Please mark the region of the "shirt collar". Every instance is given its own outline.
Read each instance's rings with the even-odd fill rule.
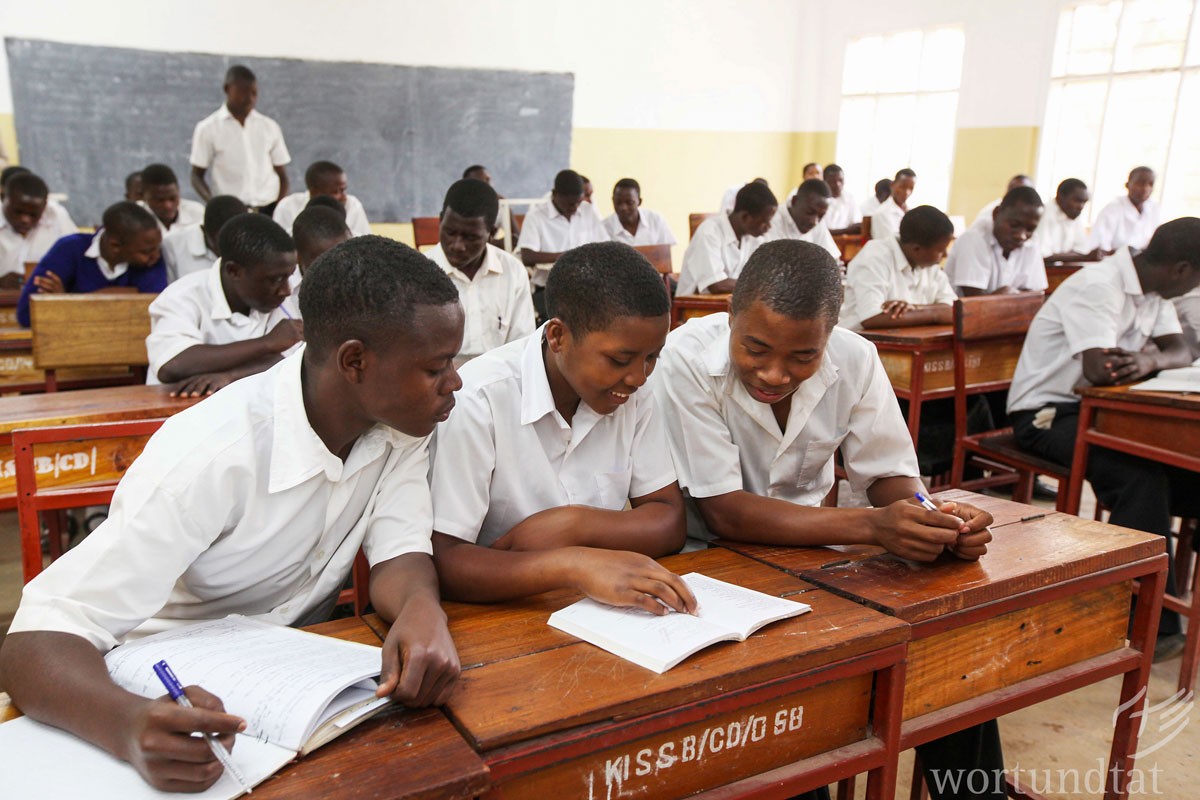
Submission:
[[[727,245],[731,243],[738,246],[740,241],[729,220],[729,215],[723,213],[718,215],[718,225],[722,235],[723,243]]]
[[[451,277],[464,283],[469,283],[487,273],[503,274],[504,270],[500,260],[493,251],[494,246],[486,243],[484,253],[484,259],[479,270],[475,274],[475,278],[471,279],[463,272],[449,263],[440,243],[426,254],[442,267]]]
[[[109,281],[116,280],[128,270],[128,262],[123,262],[112,266],[101,256],[100,245],[103,228],[99,228],[94,235],[84,255],[88,258],[94,259],[104,277]]]
[[[526,425],[531,424],[556,410],[556,408],[546,373],[542,345],[546,324],[544,323],[528,339],[520,361],[521,393],[521,424]]]
[[[210,251],[201,225],[197,225],[189,231],[187,243],[189,254],[198,258],[208,255],[210,255],[215,259],[216,255]]]
[[[898,236],[893,236],[885,240],[890,251],[891,251],[894,262],[899,265],[901,271],[913,271],[914,268],[903,251]]]
[[[229,320],[233,315],[224,291],[221,274],[222,259],[218,258],[209,269],[207,284],[211,300],[210,318],[216,320]]]
[[[1137,297],[1143,296],[1144,292],[1133,262],[1131,250],[1127,245],[1118,249],[1113,255],[1117,270],[1122,282],[1122,287],[1126,294]]]
[[[225,103],[222,103],[217,113],[218,119],[225,120],[230,120],[237,121]],[[248,124],[251,118],[255,117],[258,113],[255,109],[251,109],[246,118],[246,123]]]

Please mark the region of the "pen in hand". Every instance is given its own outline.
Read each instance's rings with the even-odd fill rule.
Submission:
[[[182,707],[190,708],[194,707],[186,695],[182,686],[164,659],[153,665],[153,670],[163,684],[172,700]],[[213,753],[223,767],[243,788],[248,795],[253,791],[241,773],[233,763],[228,752],[220,742],[217,734],[213,733],[201,734],[208,744]]]

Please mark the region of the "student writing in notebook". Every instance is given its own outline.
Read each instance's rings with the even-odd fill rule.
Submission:
[[[247,211],[245,204],[239,199],[231,195],[220,195],[212,198],[205,206],[202,224],[177,227],[163,237],[162,252],[167,271],[168,281],[172,283],[187,274],[207,270],[220,255],[219,232],[227,221]]]
[[[380,694],[413,705],[445,702],[458,674],[458,661],[441,609],[430,549],[427,437],[453,406],[452,394],[461,384],[453,365],[463,323],[456,290],[441,270],[411,248],[379,237],[358,237],[326,253],[307,273],[301,305],[307,324],[307,346],[270,370],[248,378],[167,420],[119,482],[107,521],[25,587],[21,603],[0,653],[2,683],[26,714],[74,733],[133,765],[150,784],[167,791],[200,791],[217,781],[221,767],[197,732],[230,735],[244,727],[244,719],[224,711],[220,699],[193,685],[186,691],[195,708],[182,708],[167,698],[148,699],[119,689],[110,678],[101,654],[131,637],[235,613],[279,625],[307,625],[327,619],[361,546],[371,565],[369,597],[390,628],[383,646]]]
[[[317,196],[326,195],[336,200],[343,208],[347,225],[354,236],[370,234],[371,230],[363,205],[357,197],[348,193],[348,183],[346,175],[340,166],[330,161],[315,161],[305,172],[306,191],[291,194],[279,201],[272,216],[274,220],[289,232],[298,214]]]
[[[437,429],[430,483],[434,506],[434,552],[444,595],[469,602],[493,602],[571,586],[600,602],[666,613],[659,600],[677,611],[693,610],[696,602],[682,580],[651,559],[679,550],[685,539],[683,504],[654,397],[642,390],[668,331],[670,302],[659,275],[643,256],[624,244],[599,242],[563,253],[550,276],[546,291],[550,320],[531,335],[480,356],[462,368],[463,386],[449,420]]]
[[[298,270],[301,277],[320,255],[353,236],[345,221],[345,216],[337,210],[321,206],[310,205],[295,218],[292,231],[296,249]]]
[[[676,295],[731,292],[746,260],[770,230],[779,203],[764,182],[752,181],[738,190],[732,211],[706,220],[697,228],[684,253]]]
[[[916,174],[912,169],[906,168],[898,171],[890,184],[889,194],[871,214],[870,235],[872,239],[883,239],[897,235],[900,222],[904,214],[908,210],[907,202],[915,187]]]
[[[152,164],[141,170],[142,197],[138,203],[154,213],[164,237],[176,226],[186,226],[200,223],[203,219],[205,205],[193,200],[181,198],[177,179],[173,170],[165,164]]]
[[[25,282],[25,263],[39,261],[61,237],[77,233],[77,229],[68,215],[56,213],[48,203],[49,189],[42,179],[31,172],[20,172],[9,178],[0,207],[3,213],[0,219],[0,289],[19,290]]]

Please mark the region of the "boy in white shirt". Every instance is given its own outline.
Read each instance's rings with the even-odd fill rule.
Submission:
[[[296,216],[307,207],[312,198],[321,195],[331,196],[342,205],[345,213],[345,221],[354,236],[371,234],[371,230],[363,205],[357,197],[347,192],[348,186],[347,178],[341,167],[331,161],[317,161],[310,165],[305,173],[305,183],[307,191],[291,194],[279,201],[272,216],[277,223],[290,233]]]
[[[823,221],[828,210],[830,190],[826,182],[818,178],[812,178],[800,184],[784,207],[779,208],[773,216],[767,240],[790,239],[809,242],[822,247],[840,262],[840,252],[831,234]]]
[[[1195,365],[1200,366],[1200,288],[1191,291],[1173,300],[1183,333]]]
[[[897,235],[900,222],[907,209],[907,201],[915,187],[916,174],[912,169],[906,168],[898,171],[890,184],[889,195],[871,214],[870,239],[885,239]]]
[[[861,217],[865,219],[870,217],[890,195],[892,180],[884,178],[876,182],[873,191],[873,195],[864,200],[861,209]]]
[[[769,189],[769,185],[767,179],[758,177],[747,183],[739,183],[729,187],[723,192],[722,198],[719,207],[718,213],[727,215],[733,211],[736,202],[736,198],[740,190],[751,183],[757,183]]]
[[[316,259],[329,250],[352,237],[343,215],[337,210],[318,205],[310,205],[295,218],[292,233],[296,248],[298,269],[301,278]]]
[[[252,209],[270,216],[278,202],[288,194],[290,184],[286,168],[291,159],[279,125],[272,119],[255,110],[258,94],[256,75],[244,65],[233,65],[227,71],[224,83],[225,103],[215,112],[199,122],[194,129],[190,159],[192,186],[205,203],[214,195],[231,194],[240,198]]]
[[[42,179],[31,172],[24,171],[11,175],[7,181],[0,206],[3,212],[0,221],[0,289],[20,290],[25,281],[25,263],[39,261],[61,237],[77,233],[78,230],[64,209],[61,214],[48,204],[48,187]]]
[[[138,203],[153,212],[164,237],[176,226],[182,227],[202,222],[205,208],[204,204],[188,199],[181,198],[177,178],[169,166],[162,164],[151,164],[141,171],[142,196]]]
[[[122,478],[104,524],[25,587],[22,601],[0,654],[4,686],[28,716],[74,733],[133,765],[147,781],[162,791],[202,791],[218,780],[224,771],[198,733],[219,734],[226,749],[246,722],[225,712],[220,699],[194,685],[185,690],[194,708],[181,707],[165,696],[153,700],[121,690],[110,680],[102,654],[131,637],[236,613],[281,625],[307,625],[326,619],[361,547],[371,565],[369,593],[375,609],[392,624],[384,642],[379,694],[412,706],[446,702],[460,667],[441,609],[430,543],[427,437],[453,406],[452,392],[461,385],[452,363],[463,319],[454,288],[440,270],[405,245],[374,237],[348,242],[309,272],[302,304],[309,323],[307,347],[272,370],[240,382],[166,421]]]
[[[448,274],[458,290],[465,315],[463,344],[455,359],[457,366],[505,344],[528,336],[534,329],[534,316],[529,279],[525,268],[517,258],[488,243],[495,231],[499,207],[499,197],[489,184],[477,179],[463,179],[451,185],[444,198],[439,225],[439,243],[425,254]]]
[[[945,270],[951,284],[960,296],[970,296],[1046,290],[1048,284],[1043,260],[1033,238],[1044,212],[1042,200],[1033,187],[1021,186],[1009,191],[992,213],[992,219],[981,219],[961,236],[949,254]]]
[[[727,214],[720,214],[705,221],[696,230],[685,250],[676,295],[680,296],[702,293],[731,293],[746,260],[770,229],[778,207],[777,200],[766,184],[754,181],[743,186],[737,193],[733,211]]]
[[[1005,194],[1011,190],[1020,186],[1026,186],[1035,189],[1033,180],[1027,175],[1023,174],[1019,174],[1012,177],[1006,186]],[[999,206],[1003,199],[1003,196],[990,202],[983,207],[971,225],[977,224],[982,220],[992,218],[992,211]]]
[[[631,178],[623,178],[616,183],[613,190],[612,199],[614,213],[603,220],[604,226],[610,240],[633,246],[660,245],[676,245],[677,241],[662,214],[652,210],[642,209],[642,199],[638,182]]]
[[[1127,245],[1140,249],[1145,248],[1159,225],[1161,211],[1158,203],[1150,199],[1156,179],[1155,171],[1145,166],[1138,166],[1130,172],[1126,184],[1127,194],[1112,201],[1101,210],[1093,223],[1088,240],[1088,247],[1107,255]]]
[[[844,188],[845,180],[843,168],[836,164],[829,164],[824,168],[822,177],[830,190],[829,206],[824,222],[833,235],[860,233],[862,215],[853,195]]]
[[[168,282],[172,283],[184,275],[207,270],[220,255],[218,238],[220,230],[227,221],[247,211],[245,204],[239,199],[230,195],[220,195],[213,198],[206,204],[202,223],[177,228],[163,237],[162,254],[167,270]]]
[[[932,206],[924,205],[909,211],[901,221],[899,237],[889,239],[874,239],[866,243],[846,269],[845,294],[837,324],[851,330],[951,323],[956,296],[945,273],[940,266],[953,239],[953,223],[944,213]]]
[[[1087,251],[1088,234],[1082,216],[1082,212],[1090,198],[1086,184],[1079,179],[1067,178],[1058,185],[1053,203],[1047,207],[1037,231],[1035,241],[1046,264],[1065,261],[1084,261],[1099,260],[1099,250]]]
[[[201,396],[210,394],[240,378],[263,371],[277,363],[302,340],[303,330],[292,292],[296,285],[296,250],[292,238],[265,215],[248,213],[230,219],[221,229],[218,239],[222,256],[208,270],[187,275],[167,287],[150,305],[151,331],[146,340],[148,359],[147,384],[174,384],[172,396]]]
[[[430,482],[434,509],[434,555],[445,597],[470,602],[495,602],[568,586],[608,604],[640,607],[657,614],[666,613],[659,600],[678,611],[695,610],[695,600],[680,580],[651,559],[679,550],[685,537],[683,501],[652,394],[641,391],[669,329],[670,301],[658,273],[632,247],[610,242],[582,246],[563,254],[550,276],[546,292],[551,319],[532,335],[478,357],[464,367],[455,411],[436,433]]]

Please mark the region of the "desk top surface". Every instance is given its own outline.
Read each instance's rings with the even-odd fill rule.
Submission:
[[[0,435],[21,428],[147,419],[170,416],[197,403],[199,398],[170,398],[166,386],[117,386],[101,388],[4,397],[0,397]]]
[[[964,561],[946,553],[931,563],[908,562],[874,546],[798,548],[722,542],[723,546],[786,571],[802,579],[913,624],[1140,560],[1165,552],[1161,537],[997,498],[955,490],[937,495],[938,499],[961,499],[991,512],[995,518],[989,552],[977,562]],[[1037,519],[1022,522],[1020,517],[1038,515]]]
[[[724,306],[729,304],[731,300],[732,294],[708,293],[703,294],[677,295],[672,299],[676,302],[682,301],[686,303],[704,304],[704,303]]]
[[[932,344],[952,344],[954,331],[953,325],[925,325],[906,327],[882,328],[858,331],[863,337],[877,344],[902,344],[909,345]]]
[[[1176,392],[1142,391],[1132,390],[1130,386],[1084,387],[1075,390],[1082,397],[1142,404],[1149,406],[1160,406],[1195,411],[1200,413],[1200,393],[1195,394]]]

